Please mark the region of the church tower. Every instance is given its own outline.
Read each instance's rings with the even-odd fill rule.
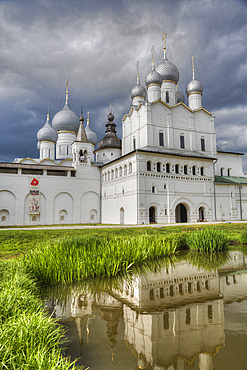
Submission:
[[[49,109],[48,107],[47,120],[44,126],[39,130],[37,134],[38,144],[38,148],[40,152],[40,160],[46,159],[50,159],[54,161],[55,157],[55,144],[58,138],[57,132],[54,129],[50,124],[49,119]]]
[[[94,160],[94,156],[93,149],[94,148],[93,143],[88,142],[87,137],[83,124],[84,120],[83,115],[83,110],[81,107],[81,112],[80,123],[78,133],[75,141],[71,144],[73,159],[73,167],[77,169],[84,167],[86,167],[91,164]]]
[[[68,88],[68,82],[67,80],[66,91],[66,101],[64,107],[61,111],[57,112],[53,118],[52,123],[53,128],[58,132],[58,138],[56,148],[56,159],[63,159],[72,158],[71,145],[76,139],[76,137],[80,124],[80,120],[77,114],[71,110],[69,103]]]
[[[186,88],[186,92],[188,99],[188,104],[190,109],[194,110],[198,109],[202,107],[202,99],[203,87],[200,81],[196,80],[195,78],[194,57],[192,57],[192,79],[188,84]]]

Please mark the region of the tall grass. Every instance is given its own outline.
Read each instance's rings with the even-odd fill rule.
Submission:
[[[135,267],[148,260],[154,258],[160,258],[175,254],[178,247],[178,238],[174,236],[165,237],[161,236],[154,237],[146,235],[126,238],[120,237],[105,238],[89,237],[66,238],[53,242],[49,242],[38,249],[27,253],[23,259],[24,266],[37,280],[46,285],[54,285],[60,283],[65,284],[90,278],[99,277],[110,277],[115,276],[123,272],[130,271]]]
[[[16,263],[12,265],[0,263],[0,268],[0,369],[15,369],[22,370],[26,369],[41,370],[60,370],[79,369],[79,367],[75,367],[75,363],[70,363],[69,359],[63,358],[61,345],[64,341],[64,332],[61,326],[57,325],[56,321],[45,314],[42,303],[39,298],[37,287],[31,278],[23,270],[20,265]]]
[[[242,244],[247,244],[247,232],[243,232],[241,235],[241,239],[240,239]]]
[[[189,248],[190,249],[196,251],[201,251],[212,252],[225,250],[228,248],[229,244],[229,240],[226,234],[222,231],[213,229],[214,228],[202,228],[204,229],[194,231],[190,234],[188,234],[187,239],[187,244]]]

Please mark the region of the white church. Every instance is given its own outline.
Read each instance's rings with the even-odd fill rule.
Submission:
[[[114,224],[138,224],[210,221],[234,221],[247,219],[247,178],[242,171],[242,154],[223,151],[217,147],[214,120],[214,115],[205,109],[202,104],[203,85],[196,79],[193,58],[192,59],[192,79],[186,87],[187,105],[184,96],[177,88],[179,72],[176,66],[168,60],[166,52],[166,43],[164,38],[164,59],[155,69],[153,54],[152,58],[152,69],[146,77],[146,88],[141,85],[137,66],[137,82],[131,91],[132,104],[129,113],[124,115],[122,122],[122,141],[118,138],[113,114],[110,109],[105,135],[99,142],[96,133],[91,130],[88,113],[87,122],[84,128],[84,119],[71,110],[67,85],[65,105],[62,110],[56,113],[51,122],[47,113],[47,123],[37,132],[39,158],[16,158],[13,163],[0,162],[0,226],[13,225],[89,224],[93,223]]]

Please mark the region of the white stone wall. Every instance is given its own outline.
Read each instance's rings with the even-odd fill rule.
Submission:
[[[205,149],[204,153],[212,156],[216,156],[216,138],[214,126],[214,117],[202,109],[192,113],[183,103],[170,108],[165,104],[161,102],[157,102],[153,104],[147,103],[137,108],[139,109],[132,109],[130,115],[126,117],[123,123],[123,134],[122,145],[123,147],[122,154],[125,154],[133,150],[133,139],[135,136],[136,148],[159,145],[159,132],[163,132],[164,138],[164,146],[170,148],[180,149],[180,136],[183,135],[185,140],[185,149],[197,151],[201,151],[201,138],[205,139]]]
[[[241,216],[240,209],[242,206],[242,220],[247,220],[247,185],[242,185],[240,189],[238,184],[234,185],[234,184],[216,184],[216,203],[217,217],[217,221],[232,221],[241,220]],[[241,201],[240,198],[240,192],[241,190]],[[241,202],[241,207],[240,205]]]
[[[217,152],[217,159],[215,175],[221,176],[221,168],[223,176],[228,176],[228,169],[230,173],[229,175],[232,176],[244,176],[242,168],[242,155],[237,154],[227,153]]]
[[[83,170],[77,172],[75,177],[71,177],[71,171],[68,171],[68,176],[35,175],[13,174],[7,174],[1,173],[0,192],[0,225],[29,225],[71,223],[97,223],[101,222],[100,215],[100,171],[98,167],[93,166],[83,172]],[[33,177],[38,178],[40,182],[40,215],[29,215],[29,178]]]

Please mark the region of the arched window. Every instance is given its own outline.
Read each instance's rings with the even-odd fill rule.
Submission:
[[[184,149],[185,147],[185,139],[183,134],[181,135],[180,136],[180,148]]]
[[[230,175],[231,169],[231,168],[228,168],[227,172],[227,176],[232,176]]]
[[[129,163],[129,173],[132,173],[132,163]]]
[[[133,139],[133,150],[136,150],[136,140],[134,136]]]
[[[221,168],[220,170],[221,176],[224,176],[224,168]]]
[[[119,177],[123,176],[122,175],[122,167],[120,167],[119,170]]]
[[[161,164],[159,161],[157,164],[157,172],[161,172]]]
[[[110,179],[110,171],[108,171],[108,182]]]
[[[111,173],[111,179],[115,178],[114,177],[114,170],[112,170]]]
[[[107,173],[105,173],[105,183],[107,180]]]
[[[193,166],[192,169],[192,174],[195,175],[196,175],[196,166]]]
[[[118,169],[116,167],[115,172],[115,178],[119,177],[118,176]]]
[[[204,176],[204,167],[202,167],[201,166],[200,171],[201,176]]]
[[[152,186],[152,193],[156,193],[156,186]]]
[[[170,173],[170,164],[168,163],[166,163],[166,173]]]
[[[188,166],[186,165],[184,165],[184,174],[187,175],[188,173]]]
[[[149,160],[147,163],[147,171],[151,171],[151,163]]]
[[[125,165],[124,168],[124,175],[128,174],[127,173],[127,165]]]
[[[179,165],[177,163],[175,166],[175,173],[178,174],[179,174]]]

